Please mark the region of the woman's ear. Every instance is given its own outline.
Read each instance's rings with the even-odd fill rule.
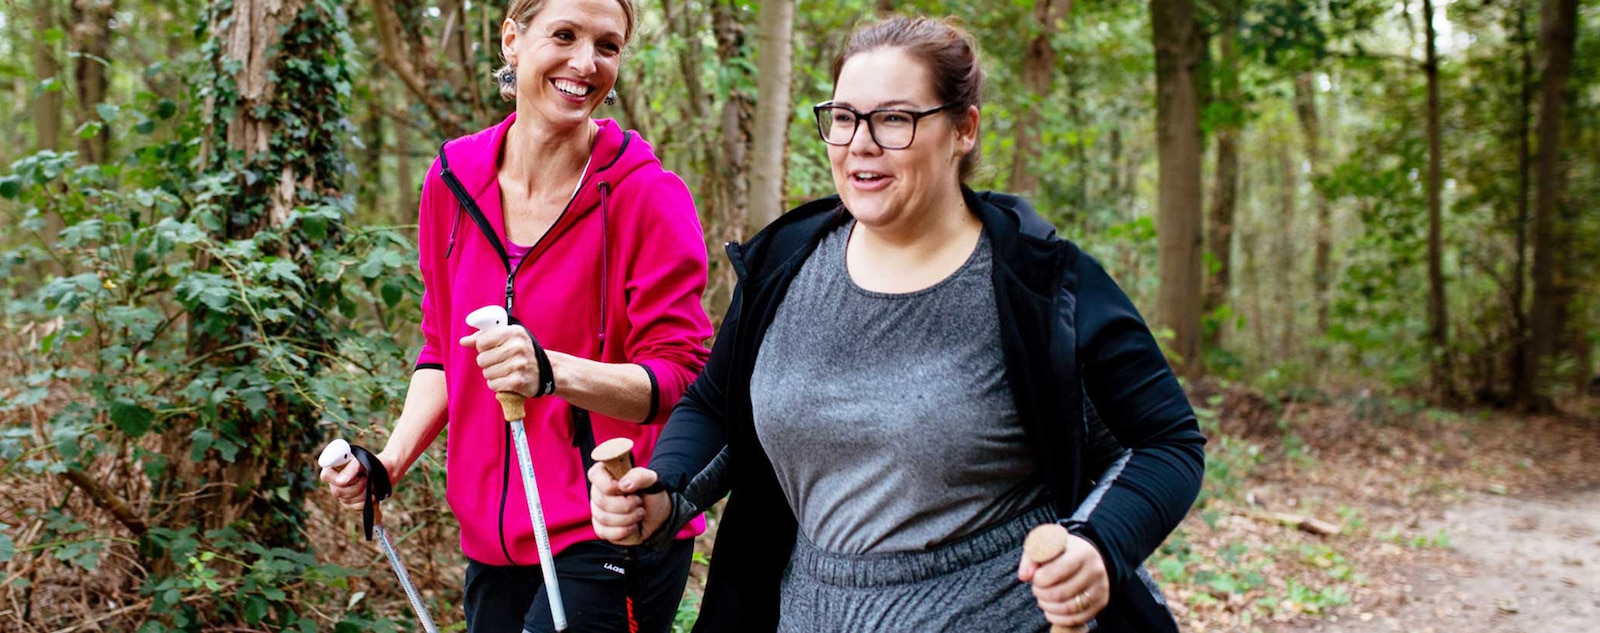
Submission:
[[[502,24],[501,42],[502,46],[501,55],[504,61],[508,63],[515,57],[515,50],[520,29],[514,20],[507,18]]]
[[[958,119],[955,127],[957,135],[957,147],[959,155],[963,156],[972,152],[978,142],[980,126],[980,109],[976,106],[969,106]]]

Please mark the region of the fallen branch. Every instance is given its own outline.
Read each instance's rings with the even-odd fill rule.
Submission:
[[[1243,515],[1260,521],[1294,527],[1302,531],[1319,536],[1331,536],[1340,534],[1342,530],[1338,525],[1312,517],[1285,513],[1263,512],[1258,511],[1243,513]]]
[[[136,536],[141,536],[149,529],[137,513],[120,498],[112,494],[84,472],[77,470],[69,470],[61,476],[89,495],[94,505],[108,512]]]

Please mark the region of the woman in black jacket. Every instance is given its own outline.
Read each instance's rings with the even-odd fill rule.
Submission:
[[[1045,630],[1052,624],[1103,631],[1176,631],[1176,624],[1141,566],[1192,505],[1202,480],[1204,439],[1179,385],[1136,309],[1096,261],[1056,234],[1022,199],[965,187],[977,158],[982,73],[970,36],[945,21],[898,19],[860,28],[834,66],[834,99],[814,107],[839,194],[792,210],[745,244],[727,248],[741,281],[705,371],[674,410],[650,464],[614,481],[600,466],[590,470],[595,531],[618,543],[652,542],[728,493],[696,631]],[[1022,559],[1022,538],[1034,524],[1054,521],[1071,532],[1067,554],[1041,566]]]

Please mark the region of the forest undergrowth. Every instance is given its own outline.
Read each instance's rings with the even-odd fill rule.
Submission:
[[[1294,622],[1377,618],[1405,603],[1412,589],[1399,571],[1421,565],[1445,565],[1451,558],[1451,534],[1431,527],[1439,513],[1471,495],[1540,496],[1600,486],[1600,397],[1564,403],[1567,416],[1528,416],[1493,410],[1444,410],[1416,400],[1364,391],[1336,394],[1307,389],[1271,394],[1238,384],[1204,383],[1190,390],[1209,438],[1206,482],[1200,503],[1149,563],[1186,631],[1259,631]],[[153,599],[133,551],[137,541],[66,476],[38,477],[12,465],[0,465],[0,522],[11,526],[10,554],[0,586],[0,629],[20,632],[137,631]],[[359,514],[337,512],[326,496],[312,497],[306,535],[318,563],[333,571],[286,586],[324,625],[323,630],[410,630],[415,628],[404,595],[375,545],[361,541]],[[436,450],[410,475],[394,500],[385,504],[386,520],[409,567],[445,631],[463,627],[457,600],[464,566],[443,495],[443,468]],[[238,591],[241,575],[217,573],[231,561],[215,552],[198,552],[182,577],[191,584],[183,598],[204,612],[206,596]],[[10,412],[0,427],[33,429],[35,446],[48,446],[48,410],[63,405],[72,394],[57,393],[30,410]],[[683,631],[692,622],[716,523],[701,541],[680,619]],[[141,481],[106,459],[103,470],[88,473],[107,489],[139,500]],[[374,430],[352,438],[359,444],[381,447],[383,430]],[[8,335],[7,345],[26,345],[39,331]]]

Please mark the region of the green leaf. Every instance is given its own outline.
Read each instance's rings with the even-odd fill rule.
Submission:
[[[121,399],[112,403],[110,410],[110,416],[114,424],[131,438],[136,439],[148,432],[155,418],[154,412],[125,399]]]
[[[207,452],[211,447],[214,441],[215,437],[212,431],[208,429],[201,428],[194,431],[190,434],[190,439],[192,443],[190,456],[192,462],[199,462],[203,461]]]
[[[248,598],[245,609],[244,615],[247,623],[252,624],[257,624],[266,616],[268,609],[268,602],[259,595],[253,595]]]
[[[95,105],[95,109],[102,121],[109,122],[115,119],[119,112],[120,108],[112,104],[104,103],[99,103]]]
[[[20,178],[14,176],[0,177],[0,197],[7,199],[14,199],[20,194]]]
[[[392,281],[385,281],[382,285],[380,291],[383,299],[388,308],[394,308],[403,296],[403,289],[399,284]]]
[[[63,30],[59,28],[49,28],[41,33],[41,40],[47,43],[57,43],[65,40],[65,34]]]
[[[62,83],[58,77],[52,77],[43,80],[39,83],[38,88],[41,93],[49,93],[60,92],[63,88]]]
[[[173,101],[166,99],[162,99],[157,106],[156,115],[158,119],[167,119],[172,117],[177,111],[177,106]]]
[[[0,531],[0,563],[5,563],[10,561],[15,555],[15,545],[11,535]]]
[[[81,139],[89,139],[100,133],[103,126],[102,123],[95,121],[89,121],[81,125],[75,132],[76,136]]]

